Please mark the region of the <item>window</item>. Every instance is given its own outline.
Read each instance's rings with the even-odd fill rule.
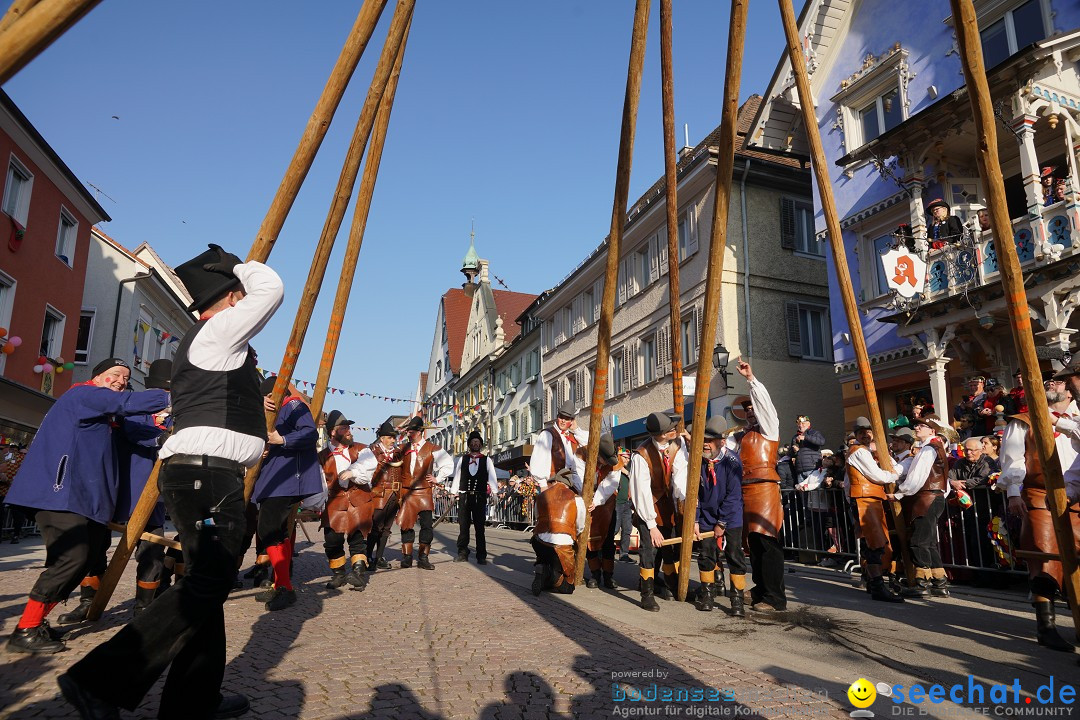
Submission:
[[[563,339],[571,338],[573,333],[572,324],[572,306],[566,306],[560,312]]]
[[[990,69],[1020,50],[1047,37],[1041,0],[1027,0],[983,28],[980,32],[985,66]]]
[[[509,377],[510,385],[516,387],[521,383],[521,365],[519,362],[515,362],[511,367],[509,373]]]
[[[575,403],[576,408],[577,388],[577,379],[575,374],[572,374],[567,377],[567,383],[568,395],[566,399],[572,403]]]
[[[78,222],[63,206],[60,211],[60,216],[55,255],[70,267],[73,263],[77,237]]]
[[[890,291],[881,257],[883,255],[890,250],[895,240],[894,236],[890,234],[873,239],[874,254],[872,259],[875,264],[877,281],[877,290],[876,295],[880,296],[886,294]]]
[[[595,315],[595,310],[594,293],[592,289],[584,291],[582,298],[582,313],[585,326],[591,325],[596,320]]]
[[[698,345],[697,334],[696,309],[694,315],[691,319],[682,320],[681,327],[682,361],[684,367],[691,365],[696,362],[697,358]]]
[[[899,96],[899,86],[893,87],[874,99],[859,110],[859,116],[863,143],[869,142],[885,132],[897,126],[903,119],[902,105]]]
[[[4,212],[14,219],[21,225],[26,226],[29,203],[32,188],[33,176],[29,171],[13,154],[9,161],[9,166],[6,178],[2,208]]]
[[[93,328],[96,311],[92,308],[85,308],[81,311],[75,353],[73,361],[77,364],[86,364],[90,353]]]
[[[539,374],[539,362],[540,358],[539,349],[533,349],[526,357],[526,368],[525,372],[526,378],[533,378]]]
[[[442,360],[437,361],[435,371],[435,380],[437,381],[441,380],[442,374]]]
[[[789,355],[805,359],[827,361],[832,359],[831,332],[827,307],[794,301],[785,301],[785,310],[788,335]]]
[[[154,336],[153,329],[153,318],[143,307],[140,311],[136,339],[136,348],[135,367],[144,370],[148,369],[150,363],[157,358],[155,345],[152,341]]]
[[[530,420],[529,425],[530,431],[535,431],[540,429],[542,425],[542,404],[540,400],[536,400],[529,406]]]
[[[643,340],[641,347],[641,351],[643,367],[643,382],[647,384],[656,379],[657,363],[656,340],[656,336],[654,335]]]
[[[612,365],[611,386],[613,395],[620,395],[625,391],[624,380],[624,353],[621,348],[611,353]]]
[[[800,253],[821,257],[825,254],[824,243],[818,241],[815,236],[814,209],[812,203],[785,197],[781,201],[781,246],[786,249],[790,249]]]
[[[0,270],[0,327],[10,328],[11,313],[15,288],[15,280]],[[5,364],[7,355],[0,353],[0,371],[2,371]]]
[[[43,323],[39,354],[51,359],[62,355],[62,345],[65,316],[51,306],[46,305],[45,318]]]
[[[648,244],[634,254],[633,262],[635,289],[635,293],[641,292],[648,286],[650,277],[650,257]]]
[[[878,55],[868,54],[860,68],[852,75],[840,81],[841,90],[829,99],[838,105],[836,127],[840,130],[843,149],[848,153],[871,141],[900,124],[906,119],[909,108],[908,84],[915,75],[910,69],[908,63],[909,51],[897,44]]]
[[[515,440],[518,435],[518,414],[516,411],[509,414],[508,436],[508,440]]]
[[[697,251],[697,230],[693,215],[693,210],[689,209],[679,217],[678,232],[678,238],[679,260],[681,262]]]

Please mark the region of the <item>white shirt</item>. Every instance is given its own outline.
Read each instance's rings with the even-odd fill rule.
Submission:
[[[761,434],[767,440],[779,442],[779,431],[780,433],[778,414],[768,391],[762,383],[755,377],[749,384],[749,392],[753,408]]]
[[[283,301],[283,284],[280,278],[271,268],[255,261],[235,265],[233,272],[243,285],[245,296],[233,306],[220,311],[208,319],[188,347],[188,362],[201,369],[214,372],[223,372],[239,368],[246,362],[249,349],[248,343],[265,325]],[[206,455],[235,461],[252,468],[259,460],[265,447],[265,440],[221,427],[194,426],[181,429],[168,438],[159,452],[159,458],[163,460],[175,454]]]
[[[647,460],[635,451],[631,457],[629,484],[630,497],[634,505],[635,512],[650,530],[657,527],[654,503],[651,487],[651,473]],[[679,448],[672,461],[671,490],[673,498],[677,501],[685,500],[686,496],[688,453],[684,445],[677,438],[673,441]],[[648,440],[656,447],[662,455],[664,451],[652,440]]]
[[[872,483],[879,485],[884,485],[896,482],[900,476],[900,472],[883,470],[874,459],[872,452],[865,446],[860,445],[847,456],[847,464],[853,467]],[[845,490],[850,496],[850,480],[845,472]]]
[[[472,458],[471,455],[464,455],[457,458],[452,475],[453,479],[451,485],[450,492],[455,495],[460,493],[461,469],[463,461],[467,461],[471,474],[475,475],[478,471],[480,459]],[[481,459],[486,460],[487,466],[487,480],[491,497],[496,497],[498,490],[496,471],[493,461],[490,456],[485,456]]]
[[[430,473],[435,476],[437,482],[442,483],[453,474],[454,466],[454,460],[452,456],[440,447],[433,446],[432,456],[433,462]],[[428,443],[424,438],[418,443],[414,444],[412,450],[407,454],[410,470],[410,475],[416,475],[419,451]]]
[[[552,441],[551,434],[546,428],[539,433],[533,448],[529,463],[530,471],[533,477],[537,479],[541,491],[547,487],[549,481],[554,475],[552,457]],[[553,424],[550,428],[555,431],[563,445],[563,450],[566,460],[566,467],[573,471],[572,483],[577,490],[581,492],[585,467],[585,462],[575,454],[569,441]],[[588,432],[581,429],[575,429],[570,431],[581,447],[588,445]]]
[[[351,462],[349,450],[349,446],[337,444],[331,441],[330,446],[331,454],[334,458],[335,462],[335,470],[339,475],[347,470]]]
[[[344,472],[339,472],[339,484],[343,487],[347,487],[351,483],[370,488],[379,465],[379,461],[370,445],[360,451],[355,462],[351,463]]]
[[[1029,426],[1017,420],[1012,420],[1007,425],[1003,435],[1000,451],[999,462],[1001,469],[999,483],[1005,485],[1007,497],[1019,497],[1026,474],[1026,449],[1025,438]],[[1061,466],[1064,471],[1065,489],[1071,503],[1080,499],[1080,454],[1078,454],[1078,443],[1072,432],[1060,429],[1062,425],[1067,426],[1074,421],[1059,417],[1055,435],[1055,444]]]
[[[603,505],[618,489],[621,481],[622,471],[617,469],[611,471],[598,485],[594,491],[593,502],[593,508]]]
[[[536,537],[541,541],[554,545],[564,546],[576,544],[576,537],[563,533],[537,533]],[[585,509],[583,499],[579,496],[575,498],[577,510],[575,526],[578,536],[584,530],[585,516]]]
[[[937,458],[937,450],[933,442],[928,442],[920,448],[911,462],[904,477],[898,485],[895,494],[896,499],[917,493],[924,485]]]

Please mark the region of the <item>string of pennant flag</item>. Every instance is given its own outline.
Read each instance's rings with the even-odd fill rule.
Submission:
[[[328,394],[350,395],[357,397],[367,397],[388,402],[403,403],[414,403],[412,399],[394,397],[372,393],[332,387],[327,387]],[[307,389],[312,389],[316,386],[313,382],[294,377],[292,382],[299,387]],[[275,375],[275,372],[259,367],[256,369],[264,378],[270,375]]]

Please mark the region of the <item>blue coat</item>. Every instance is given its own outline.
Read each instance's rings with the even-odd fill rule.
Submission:
[[[709,460],[702,460],[700,468],[701,478],[700,482],[696,520],[702,532],[707,532],[716,526],[718,522],[724,522],[728,528],[741,528],[743,522],[742,479],[742,464],[737,455],[725,452],[720,461],[714,464],[716,479],[715,484],[708,472]]]
[[[256,503],[274,497],[305,497],[321,492],[326,485],[317,456],[317,430],[309,408],[300,399],[292,399],[284,404],[279,412],[275,428],[285,441],[285,445],[271,445],[256,482],[252,498]]]
[[[119,478],[115,446],[112,437],[112,423],[119,418],[158,412],[169,405],[169,393],[157,389],[138,392],[120,392],[89,385],[77,385],[61,395],[45,416],[6,498],[7,503],[33,509],[75,513],[104,524],[112,519],[116,504]]]
[[[114,520],[121,523],[128,521],[141,495],[157,459],[159,438],[165,431],[157,426],[152,415],[141,415],[125,419],[120,432],[114,433],[120,478]],[[164,501],[159,499],[147,522],[147,528],[163,527],[165,519]]]

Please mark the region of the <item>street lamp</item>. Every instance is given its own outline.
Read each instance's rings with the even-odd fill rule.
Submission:
[[[727,378],[732,375],[726,371],[729,361],[729,351],[720,343],[713,349],[713,363],[719,374],[723,377],[726,384]]]

